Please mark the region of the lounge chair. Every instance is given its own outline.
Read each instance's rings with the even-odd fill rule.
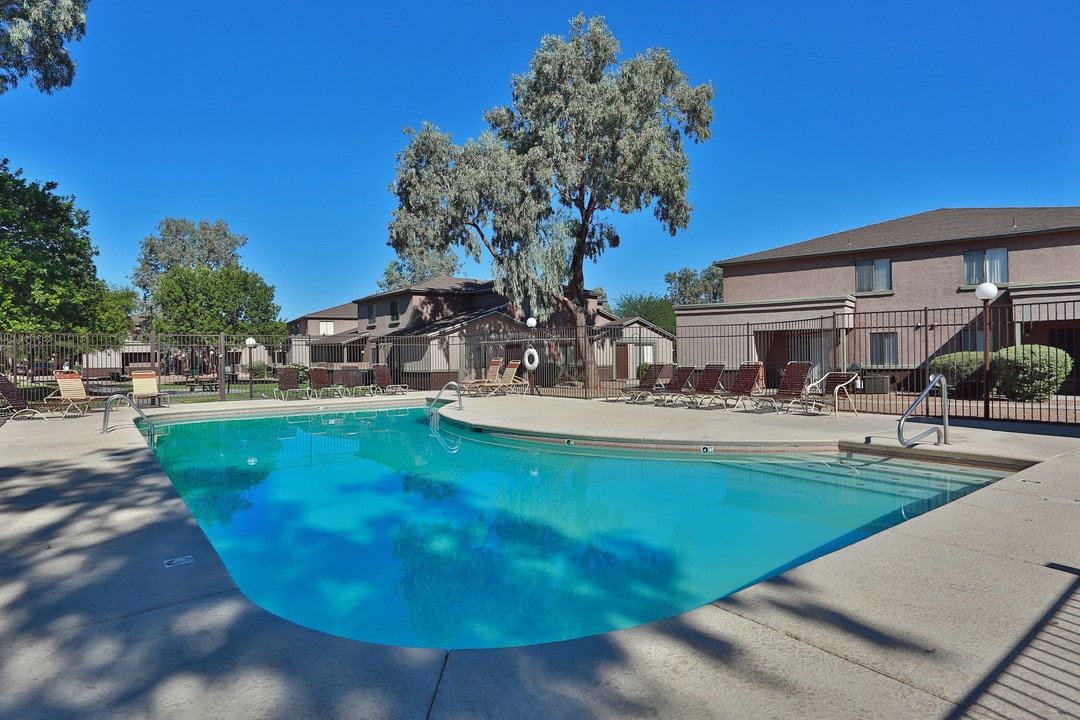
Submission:
[[[46,414],[38,407],[48,407],[41,403],[32,403],[26,399],[14,384],[4,375],[0,373],[0,415],[10,415],[10,419],[17,419],[39,417],[43,419],[48,419]]]
[[[762,403],[769,402],[778,414],[786,407],[788,411],[797,404],[806,408],[805,396],[806,392],[806,384],[813,365],[807,361],[790,361],[786,367],[776,392],[770,395],[764,395],[757,400]]]
[[[169,394],[160,391],[157,372],[152,371],[132,371],[131,375],[132,383],[132,390],[127,394],[133,405],[144,399],[163,406],[169,406]]]
[[[499,356],[490,359],[485,377],[478,379],[461,383],[459,385],[462,393],[473,394],[478,394],[478,390],[484,387],[493,385],[499,382],[502,369],[503,357]]]
[[[619,394],[608,399],[619,401],[635,402],[637,397],[641,396],[648,397],[655,391],[663,387],[658,378],[669,365],[662,363],[653,363],[647,367],[637,386],[628,387],[619,389]]]
[[[763,386],[764,366],[760,361],[750,361],[741,364],[729,390],[718,392],[716,396],[724,409],[729,409],[728,401],[733,399],[734,403],[730,408],[737,408],[740,403],[753,402],[758,397]]]
[[[299,387],[298,372],[296,368],[287,366],[282,366],[277,369],[277,373],[278,387],[274,389],[274,397],[283,400],[288,400],[294,396],[298,398],[302,397],[306,399],[310,398],[309,388]]]
[[[325,368],[313,367],[309,369],[309,394],[314,395],[316,397],[324,396],[329,397],[345,397],[345,388],[338,384],[334,384],[331,380],[329,371]]]
[[[723,388],[720,381],[726,366],[724,362],[707,364],[691,389],[686,392],[685,404],[689,407],[708,407],[718,400],[718,392],[722,392]]]
[[[363,374],[358,366],[342,366],[341,373],[342,380],[341,385],[346,393],[353,396],[362,395],[369,395],[373,393],[372,387],[370,383],[365,383]]]
[[[89,394],[80,374],[75,371],[54,371],[54,377],[58,385],[58,389],[44,399],[45,404],[52,410],[59,412],[64,416],[86,414],[94,402],[106,402],[107,398],[99,396],[93,396]]]
[[[377,393],[390,394],[403,394],[409,391],[408,385],[401,383],[394,383],[390,371],[388,364],[384,363],[372,363],[373,381],[373,387]]]
[[[655,400],[655,404],[660,405],[674,404],[685,401],[687,396],[686,392],[688,388],[689,380],[696,368],[692,366],[679,366],[675,370],[670,381],[664,385],[662,389],[650,394]]]
[[[804,401],[806,406],[816,411],[821,407],[837,415],[842,397],[857,417],[859,415],[849,391],[858,377],[858,373],[845,371],[833,371],[826,373],[823,377],[807,386]]]
[[[490,390],[487,394],[505,394],[524,393],[529,391],[529,384],[527,380],[517,377],[517,372],[521,364],[521,360],[512,360],[506,363],[506,367],[503,371],[499,380]]]

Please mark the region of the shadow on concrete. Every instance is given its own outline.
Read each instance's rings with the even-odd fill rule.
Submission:
[[[1080,621],[1080,569],[1056,564],[1047,564],[1050,568],[1076,575],[1076,579],[1025,636],[972,691],[945,720],[960,720],[968,718],[1005,717],[1020,720],[1024,718],[1080,717]]]
[[[320,717],[425,718],[446,652],[379,646],[332,637],[286,622],[252,605],[241,595],[148,449],[137,447],[83,452],[62,436],[54,438],[61,457],[31,462],[13,448],[9,434],[0,462],[0,717],[35,719],[123,717],[281,718]],[[191,555],[191,563],[168,567],[166,560]],[[59,425],[39,428],[53,432],[66,429]],[[83,453],[67,460],[66,452]]]

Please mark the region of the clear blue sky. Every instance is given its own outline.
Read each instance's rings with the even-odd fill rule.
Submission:
[[[687,266],[699,270],[717,260],[942,207],[1080,205],[1080,4],[1074,0],[776,2],[550,2],[378,3],[338,0],[310,4],[275,0],[185,0],[181,2],[91,1],[86,39],[72,47],[79,66],[73,86],[51,95],[40,95],[28,80],[0,98],[0,153],[32,180],[53,180],[90,213],[99,277],[127,285],[142,241],[164,216],[227,221],[232,231],[249,236],[241,261],[275,287],[284,320],[370,294],[393,254],[386,243],[395,155],[406,143],[400,129],[431,121],[462,142],[483,132],[483,110],[510,102],[510,76],[525,72],[543,34],[565,35],[574,14],[602,15],[628,56],[656,46],[667,48],[693,83],[715,85],[713,138],[691,149],[690,229],[670,240],[650,214],[614,217],[624,242],[585,270],[587,286],[604,288],[612,298],[631,292],[664,294],[663,273]],[[469,266],[466,275],[489,278],[487,266]]]

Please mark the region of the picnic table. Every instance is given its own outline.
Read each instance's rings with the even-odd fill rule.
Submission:
[[[195,376],[190,376],[186,381],[190,393],[194,392],[196,388],[200,388],[205,391],[216,391],[219,386],[219,381],[217,375],[199,375]]]

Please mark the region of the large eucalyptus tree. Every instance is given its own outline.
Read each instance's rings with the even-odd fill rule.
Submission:
[[[401,257],[458,246],[473,258],[490,257],[496,289],[525,310],[543,320],[560,307],[568,311],[578,329],[578,355],[585,360],[586,381],[596,385],[595,359],[585,334],[587,301],[584,272],[585,259],[596,261],[606,249],[617,247],[621,239],[609,216],[651,208],[655,217],[671,235],[687,226],[692,208],[687,199],[689,165],[683,139],[706,140],[711,134],[713,86],[692,84],[665,49],[653,49],[620,62],[621,47],[599,16],[588,20],[581,14],[572,20],[568,37],[544,36],[527,73],[512,78],[513,105],[491,109],[484,116],[492,130],[459,146],[435,126],[425,123],[398,155],[396,176],[391,188],[399,203],[390,223],[390,243]]]
[[[72,85],[76,67],[64,43],[83,39],[86,29],[86,11],[89,0],[0,0],[0,94],[16,88],[20,79],[32,77],[38,90],[47,93]]]

